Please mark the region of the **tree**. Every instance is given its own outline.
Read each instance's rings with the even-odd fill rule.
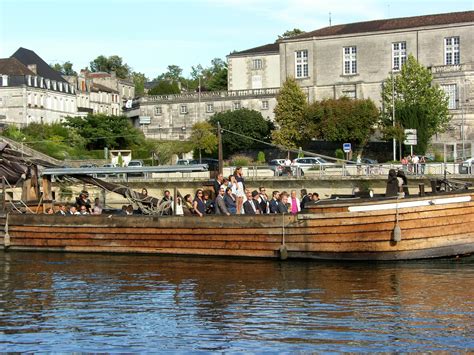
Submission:
[[[163,79],[171,80],[179,82],[182,78],[182,74],[183,70],[178,66],[176,65],[168,65],[167,68],[167,72],[161,74],[155,79],[160,80],[165,80]]]
[[[226,157],[236,152],[248,149],[256,149],[261,147],[261,144],[251,139],[245,138],[248,137],[263,141],[268,141],[273,127],[273,123],[264,119],[260,112],[243,108],[238,110],[228,111],[214,114],[209,121],[211,125],[217,128],[217,123],[220,122],[222,128],[237,133],[238,135],[227,132],[222,133],[223,152]]]
[[[305,95],[294,78],[288,78],[283,84],[280,92],[277,97],[277,104],[274,111],[275,115],[275,121],[279,127],[279,129],[273,131],[272,136],[274,144],[282,145],[288,148],[295,148],[301,145],[305,140],[309,138],[305,123],[305,112],[307,105],[307,99]]]
[[[117,77],[124,79],[128,78],[131,72],[131,68],[127,64],[123,63],[123,60],[120,56],[114,55],[107,57],[101,55],[97,57],[97,58],[90,62],[90,70],[93,72],[101,72],[99,71],[110,73],[113,71],[115,71]]]
[[[278,36],[278,40],[290,38],[301,34],[305,33],[305,31],[303,31],[297,28],[292,29],[294,30],[288,30],[283,33],[283,34]]]
[[[201,151],[204,150],[208,154],[212,154],[216,150],[218,141],[215,130],[209,122],[198,122],[193,125],[190,140],[193,144],[193,148],[199,150],[199,160],[201,161],[202,156]]]
[[[106,147],[114,149],[128,149],[135,145],[139,146],[143,143],[144,137],[142,132],[132,126],[132,125],[126,116],[109,116],[102,114],[90,114],[85,117],[66,117],[64,124],[68,127],[72,128],[82,137],[87,140],[86,148],[90,150],[97,149],[102,149]]]
[[[361,100],[353,100],[346,97],[338,99],[329,99],[316,102],[308,106],[305,117],[307,131],[313,137],[328,141],[343,142],[350,142],[363,147],[375,130],[375,127],[380,117],[379,111],[373,101],[369,99]]]
[[[135,94],[136,96],[140,96],[144,95],[144,92],[145,84],[148,80],[144,73],[137,72],[133,72],[132,74],[132,78],[134,83],[135,89]]]
[[[148,95],[162,95],[179,94],[181,91],[177,83],[166,80],[160,80],[156,86],[154,86],[150,91],[149,89]]]
[[[382,92],[382,98],[384,110],[381,123],[384,128],[392,125],[392,98],[395,103],[395,122],[399,124],[403,129],[413,128],[417,129],[419,145],[417,147],[417,152],[423,155],[430,138],[437,133],[443,132],[447,128],[450,118],[448,107],[448,99],[442,89],[432,83],[433,78],[430,70],[419,64],[413,56],[409,55],[399,74],[395,76],[391,76],[386,79]]]
[[[67,61],[62,64],[56,63],[54,65],[50,64],[50,67],[54,70],[62,74],[62,75],[73,76],[77,75],[77,72],[74,71],[72,67],[73,67],[73,64],[71,62]]]

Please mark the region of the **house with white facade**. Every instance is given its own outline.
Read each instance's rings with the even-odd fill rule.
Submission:
[[[75,87],[71,85],[38,56],[35,52],[24,48],[20,48],[9,58],[0,59],[0,125],[12,125],[25,126],[32,122],[39,122],[50,123],[58,121],[77,113]]]
[[[420,63],[431,70],[435,84],[439,84],[449,97],[449,107],[452,118],[451,130],[447,134],[438,136],[436,140],[474,139],[474,11],[460,12],[370,21],[330,26],[262,46],[230,54],[228,58],[228,92],[209,94],[206,98],[196,94],[147,97],[140,100],[140,115],[150,117],[149,134],[159,131],[162,139],[175,139],[180,127],[191,127],[193,123],[207,118],[207,106],[212,104],[218,110],[226,110],[241,107],[261,109],[268,106],[263,117],[274,118],[273,110],[279,88],[288,77],[294,77],[307,95],[310,102],[327,98],[338,98],[343,96],[361,99],[369,98],[381,106],[381,91],[387,78],[398,73],[409,54],[413,55]]]

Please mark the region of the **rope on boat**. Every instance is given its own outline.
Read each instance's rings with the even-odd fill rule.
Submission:
[[[25,207],[27,211],[33,214],[35,213],[26,205],[27,204],[20,199],[19,202]],[[12,202],[11,205],[17,212],[22,213],[24,213],[21,210],[16,207],[15,203]],[[4,179],[4,180],[10,189],[13,189],[12,185],[9,183],[7,179]]]
[[[286,260],[288,257],[288,251],[287,247],[285,243],[285,213],[283,213],[282,216],[282,242],[279,248],[279,256],[281,260]]]

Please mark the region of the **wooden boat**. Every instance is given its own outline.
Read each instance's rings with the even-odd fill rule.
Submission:
[[[192,255],[347,260],[393,260],[444,257],[474,253],[474,204],[472,192],[461,192],[401,200],[396,200],[333,203],[325,208],[318,205],[311,206],[303,213],[297,215],[217,216],[194,217],[172,216],[120,216],[116,215],[84,216],[62,216],[38,214],[8,214],[1,217],[0,222],[5,228],[0,243],[5,249],[45,251],[174,254]],[[401,240],[397,240],[397,224],[401,232]]]
[[[7,250],[119,253],[138,253],[242,257],[323,259],[340,260],[395,260],[457,256],[474,252],[474,192],[465,190],[445,192],[428,196],[399,199],[368,199],[340,201],[310,205],[303,212],[296,215],[268,215],[206,216],[202,218],[191,216],[122,216],[114,215],[64,216],[37,214],[4,213],[0,218],[4,233],[0,238],[0,246]],[[43,196],[49,197],[51,181],[43,176]],[[3,168],[13,179],[17,178],[9,164]],[[35,182],[24,185],[30,190],[40,184]],[[79,176],[83,181],[95,183],[89,176]],[[130,195],[124,186],[120,193]],[[20,159],[9,155],[3,155],[11,160]],[[22,172],[23,166],[17,167],[12,167]],[[100,181],[99,186],[105,186],[107,182]]]

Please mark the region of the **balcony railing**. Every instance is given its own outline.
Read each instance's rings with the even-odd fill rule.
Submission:
[[[265,89],[253,89],[245,90],[223,91],[208,92],[194,93],[188,93],[168,95],[162,95],[150,96],[141,98],[141,101],[144,102],[183,101],[195,101],[199,100],[199,98],[203,101],[224,98],[244,97],[267,96],[274,96],[279,93],[280,88],[269,88]]]

